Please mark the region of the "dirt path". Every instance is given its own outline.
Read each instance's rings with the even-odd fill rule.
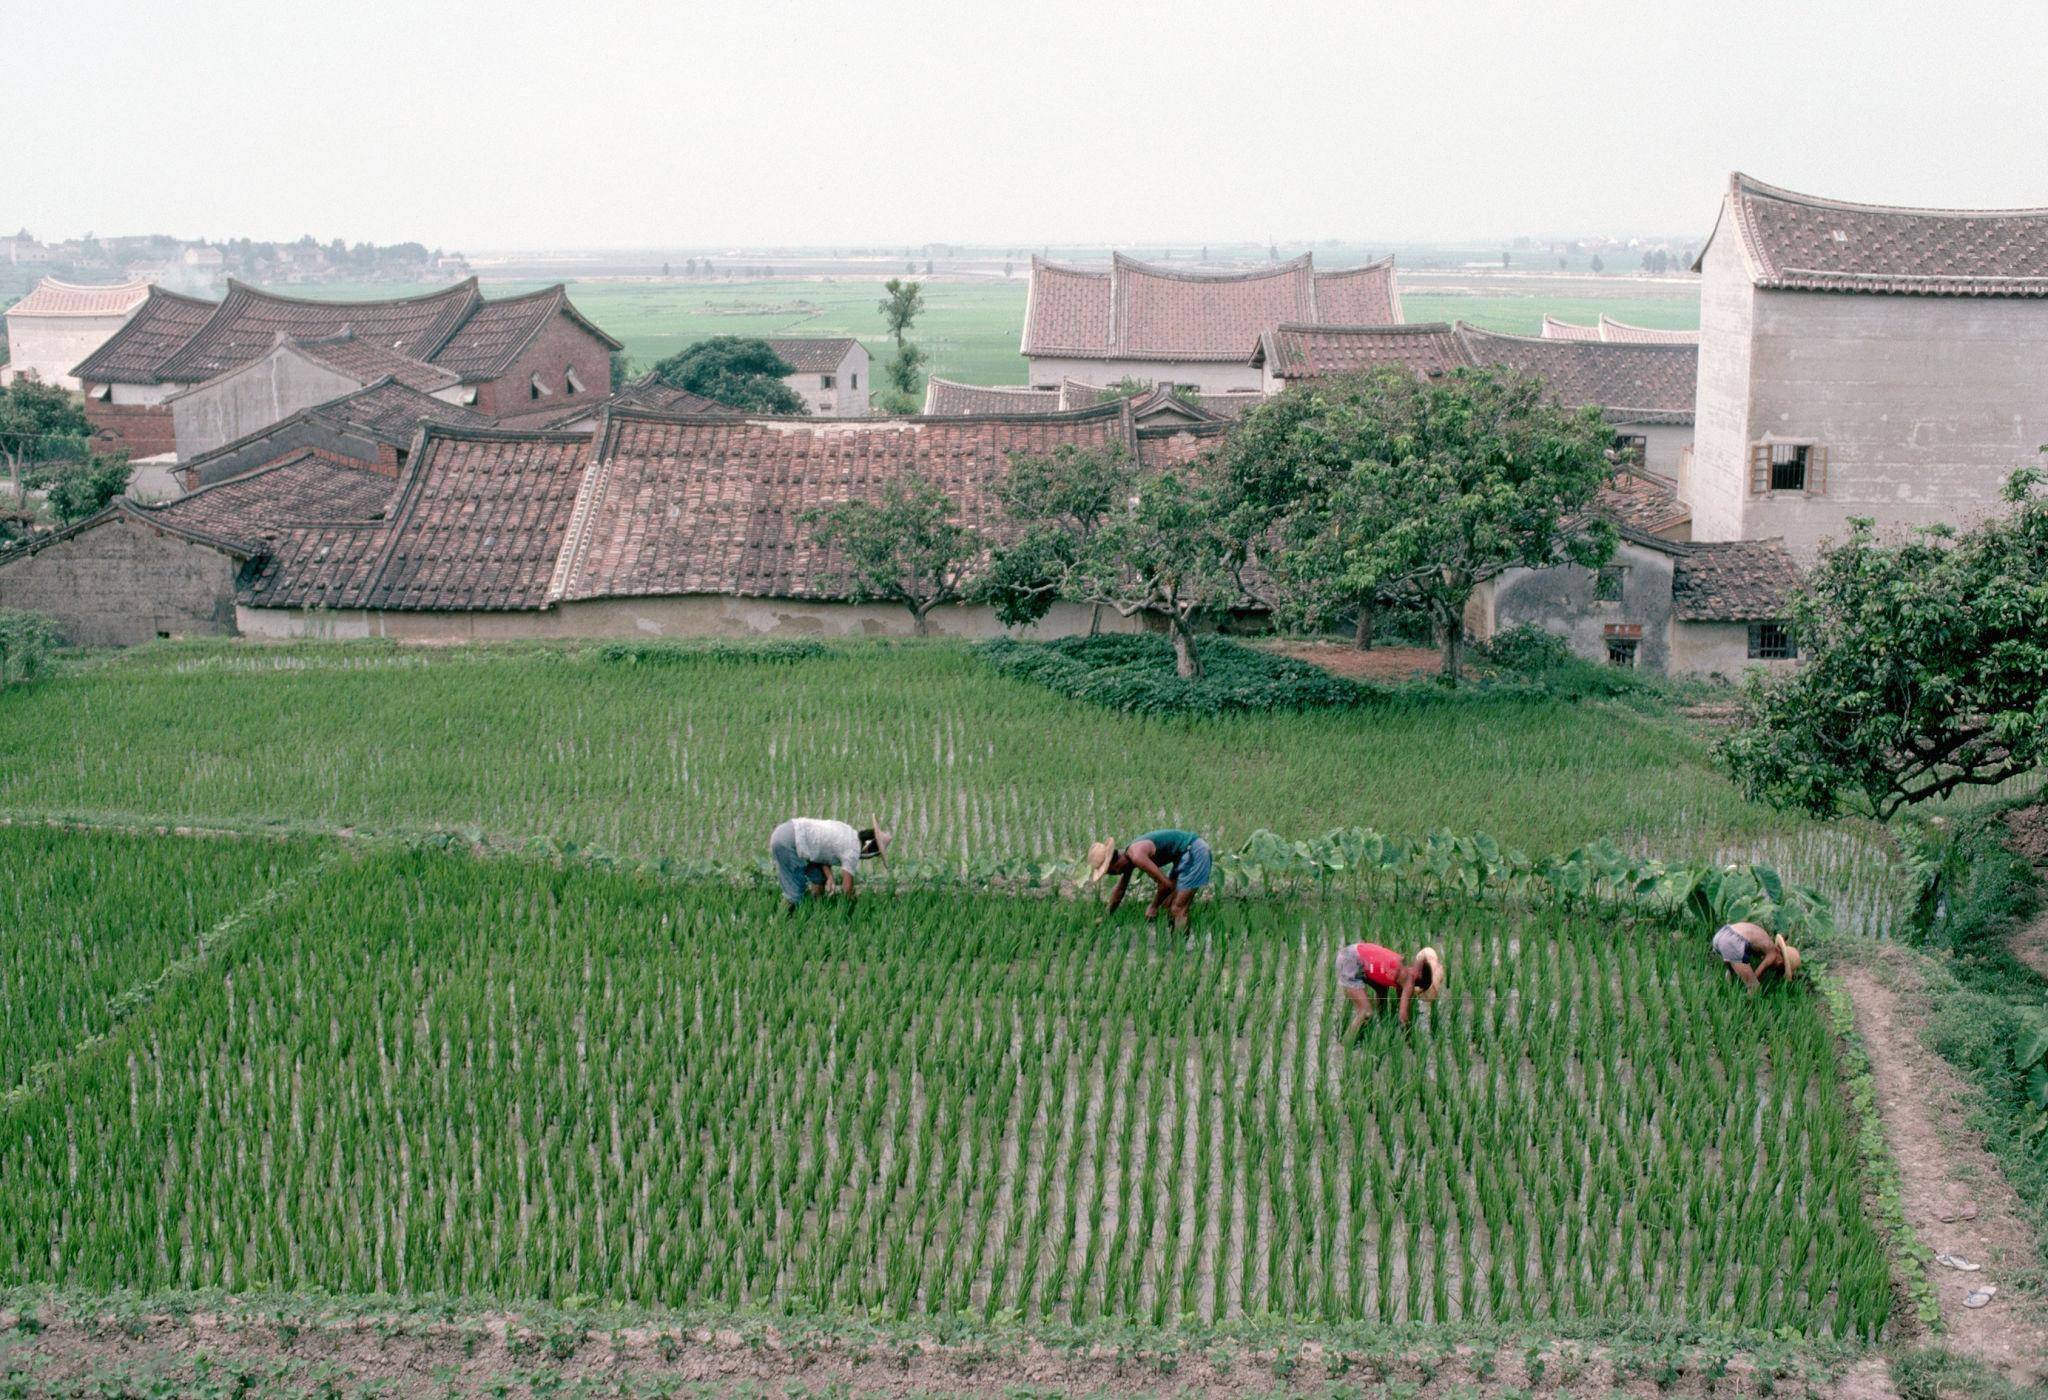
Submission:
[[[1925,1247],[1983,1265],[1980,1272],[1962,1272],[1936,1264],[1931,1267],[1946,1331],[1938,1344],[1997,1368],[2016,1383],[2029,1386],[2048,1379],[2048,1319],[2040,1302],[2021,1296],[2016,1280],[2037,1268],[2036,1244],[1996,1163],[1966,1123],[1967,1092],[1948,1065],[1923,1044],[1918,979],[1903,949],[1877,948],[1862,963],[1837,969],[1854,1005],[1856,1025],[1870,1059],[1884,1134],[1900,1169],[1905,1216]],[[1965,1297],[1987,1283],[1999,1288],[1987,1307],[1967,1309]]]
[[[2013,955],[2048,981],[2048,910],[2043,910],[2040,914],[2012,934],[2009,945]]]

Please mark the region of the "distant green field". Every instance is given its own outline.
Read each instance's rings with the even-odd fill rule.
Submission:
[[[866,279],[787,279],[730,282],[593,280],[569,283],[570,294],[582,311],[625,344],[628,356],[642,369],[696,341],[716,334],[860,336],[874,358],[877,379],[889,351],[878,311],[880,284]],[[1018,350],[1026,299],[1022,278],[1004,282],[928,281],[925,285],[926,310],[911,335],[928,352],[928,372],[967,383],[1024,383],[1027,368]],[[1637,284],[1617,283],[1613,295],[1588,296],[1534,288],[1517,294],[1403,293],[1404,312],[1410,321],[1465,320],[1493,330],[1536,335],[1546,314],[1589,325],[1602,313],[1633,324],[1679,328],[1697,326],[1696,297],[1644,294]],[[280,289],[336,299],[405,295],[431,287],[378,283]],[[487,295],[506,296],[533,289],[538,283],[487,283]]]

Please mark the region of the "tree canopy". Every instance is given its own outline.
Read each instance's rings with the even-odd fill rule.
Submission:
[[[1741,701],[1745,727],[1719,746],[1720,759],[1749,796],[1825,818],[1854,812],[1887,819],[1908,805],[1943,796],[1961,787],[1997,783],[2035,768],[2048,752],[2048,508],[2038,471],[2027,469],[2013,475],[2004,494],[2008,509],[1963,532],[1940,526],[1885,541],[1867,520],[1856,521],[1847,539],[1826,551],[1792,606],[1790,622],[1803,658],[1799,670],[1775,677],[1751,675]]]
[[[664,383],[746,412],[795,415],[808,413],[804,399],[783,380],[796,371],[763,339],[723,335],[704,340],[658,362],[652,371]]]
[[[898,603],[910,610],[918,636],[928,633],[928,613],[936,607],[972,597],[986,573],[990,554],[976,533],[954,520],[955,503],[939,485],[911,471],[886,482],[873,500],[854,500],[808,514],[818,543],[839,549],[846,564],[839,580],[856,602],[883,601]]]
[[[884,367],[884,376],[891,388],[881,398],[881,405],[887,412],[908,413],[915,411],[919,374],[927,356],[922,348],[907,340],[907,333],[924,308],[921,283],[891,277],[884,285],[885,296],[877,303],[887,331],[894,343],[894,354]]]

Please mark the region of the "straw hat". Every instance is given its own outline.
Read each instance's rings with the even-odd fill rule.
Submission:
[[[1117,849],[1112,842],[1100,840],[1093,843],[1088,851],[1087,861],[1089,872],[1084,883],[1089,884],[1095,883],[1104,877]]]
[[[870,821],[875,834],[875,842],[877,850],[877,859],[885,861],[888,849],[893,839],[893,834],[882,827],[878,815]]]
[[[1784,977],[1788,981],[1797,977],[1801,963],[1801,956],[1798,949],[1780,936],[1775,936],[1775,943],[1784,961],[1785,968]]]
[[[1429,987],[1418,990],[1416,994],[1426,1001],[1432,1002],[1437,999],[1444,985],[1445,973],[1441,956],[1433,947],[1423,947],[1417,955],[1417,960],[1429,968],[1431,974]]]

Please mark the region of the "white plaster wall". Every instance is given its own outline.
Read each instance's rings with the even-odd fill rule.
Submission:
[[[1644,465],[1647,470],[1674,479],[1678,478],[1683,451],[1694,443],[1693,425],[1646,424],[1619,426],[1617,432],[1642,436],[1646,439]]]
[[[1243,362],[1207,362],[1156,360],[1117,360],[1039,356],[1030,358],[1028,381],[1033,386],[1058,388],[1065,378],[1096,385],[1111,385],[1128,378],[1155,383],[1191,384],[1201,392],[1266,391],[1266,371]],[[1245,347],[1248,361],[1251,346]]]
[[[1752,666],[1774,672],[1796,669],[1798,660],[1758,660],[1748,657],[1748,623],[1673,621],[1670,631],[1670,668],[1673,674],[1708,675],[1717,674],[1734,680]]]
[[[828,638],[914,635],[910,615],[903,607],[703,595],[641,599],[609,599],[565,603],[541,612],[376,612],[254,608],[237,606],[238,627],[249,636],[346,638],[372,636],[417,640],[488,640],[526,638]],[[959,606],[934,611],[929,618],[932,636],[975,639],[1012,635],[1038,639],[1087,633],[1090,610],[1061,603],[1036,628],[1005,629],[989,608]],[[1104,632],[1143,631],[1142,623],[1106,612],[1101,622]]]
[[[110,402],[117,405],[153,405],[161,403],[181,386],[173,384],[133,384],[115,383],[110,386]]]
[[[1740,235],[1725,196],[1720,221],[1704,257],[1701,285],[1701,335],[1695,408],[1694,455],[1681,493],[1692,511],[1692,538],[1713,541],[1743,538],[1743,506],[1747,490],[1752,325],[1756,295],[1740,246]]]
[[[1824,541],[1843,537],[1850,517],[1869,516],[1882,527],[1969,523],[1997,505],[2000,489],[2014,468],[2039,462],[2039,447],[2048,440],[2048,301],[2028,298],[1953,298],[1765,291],[1756,295],[1750,402],[1750,439],[1812,440],[1828,447],[1823,493],[1778,492],[1744,498],[1743,528],[1746,538],[1784,537],[1794,558],[1810,563]]]
[[[266,427],[294,413],[361,387],[356,379],[297,355],[274,352],[220,379],[194,387],[178,395],[171,404],[179,458],[188,459]]]
[[[102,316],[53,316],[11,313],[6,317],[8,338],[8,379],[30,373],[42,383],[76,391],[83,386],[70,371],[102,346],[126,322],[130,313]]]

